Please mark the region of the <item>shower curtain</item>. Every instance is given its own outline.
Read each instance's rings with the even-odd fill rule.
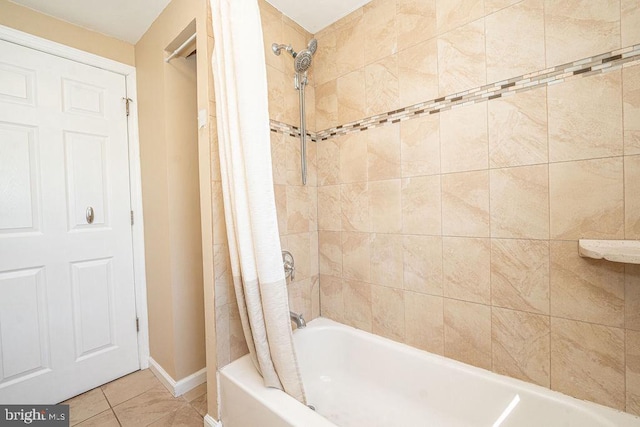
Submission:
[[[214,39],[213,72],[215,89],[219,147],[225,217],[234,284],[244,333],[254,364],[263,377],[266,386],[279,388],[305,404],[306,400],[292,339],[288,300],[277,222],[272,176],[266,71],[259,7],[256,0],[211,0]]]

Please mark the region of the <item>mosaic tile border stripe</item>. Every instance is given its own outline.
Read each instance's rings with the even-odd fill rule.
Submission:
[[[640,64],[640,44],[638,44],[569,63],[534,72],[461,92],[419,103],[327,129],[314,133],[308,132],[307,135],[311,141],[316,142],[324,141],[334,137],[378,127],[449,110],[460,106],[464,106],[499,98],[577,78],[581,78],[612,71],[631,66]],[[299,137],[300,132],[298,127],[271,120],[271,132],[287,134],[293,137]]]

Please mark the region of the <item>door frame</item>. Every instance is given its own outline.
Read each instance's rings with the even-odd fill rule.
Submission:
[[[136,315],[139,319],[138,348],[140,369],[146,369],[149,365],[149,340],[145,259],[143,212],[138,125],[136,71],[135,67],[96,55],[8,27],[0,25],[0,40],[9,42],[84,64],[116,73],[125,77],[126,91],[126,96],[132,100],[127,118],[131,207],[134,212],[134,223],[131,228],[132,236],[135,299]]]

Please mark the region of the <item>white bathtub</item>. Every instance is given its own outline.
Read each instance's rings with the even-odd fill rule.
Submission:
[[[578,427],[601,426],[621,427],[640,426],[640,418],[602,406],[580,400],[540,387],[406,346],[320,317],[309,323],[308,327],[293,333],[309,404],[316,407],[316,413],[279,390],[265,388],[248,355],[221,369],[219,376],[221,407],[221,420],[224,427],[278,427],[282,426],[313,427],[338,426],[342,427],[479,426],[500,427],[517,426],[574,426]]]

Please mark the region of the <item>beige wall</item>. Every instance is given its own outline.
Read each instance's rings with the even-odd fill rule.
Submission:
[[[172,1],[135,46],[138,86],[138,100],[143,198],[145,217],[146,264],[151,356],[177,381],[205,367],[205,338],[203,280],[203,239],[202,235],[199,182],[199,146],[205,143],[207,159],[209,153],[208,129],[201,136],[206,140],[200,142],[197,125],[197,106],[207,107],[207,72],[202,76],[197,72],[207,60],[206,48],[196,59],[175,58],[169,65],[164,62],[166,48],[181,34],[184,39],[198,27],[199,36],[198,47],[207,40],[205,8],[202,1]]]
[[[134,46],[128,43],[66,22],[35,11],[31,9],[12,3],[7,0],[0,0],[0,24],[75,48],[130,65],[134,65]]]
[[[552,86],[333,138],[317,144],[319,253],[322,315],[423,349],[619,409],[640,415],[640,268],[578,257],[578,238],[640,239],[640,88],[640,65],[595,76],[571,79]],[[318,131],[362,118],[639,43],[640,9],[636,0],[597,0],[586,10],[579,1],[560,2],[536,0],[475,2],[455,1],[376,0],[317,34],[319,49],[314,64],[316,87],[316,127]]]

